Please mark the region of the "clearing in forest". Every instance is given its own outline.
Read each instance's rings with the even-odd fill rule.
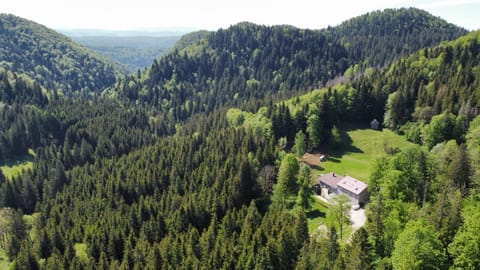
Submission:
[[[388,129],[378,130],[373,130],[364,126],[350,124],[339,127],[342,137],[342,142],[336,149],[327,145],[312,153],[307,153],[301,161],[311,166],[312,170],[312,181],[316,183],[319,175],[324,173],[333,172],[343,175],[349,175],[362,181],[368,183],[371,172],[373,171],[374,165],[377,159],[390,153],[402,150],[411,145],[404,137],[395,133]],[[328,160],[320,162],[320,155],[326,155]]]
[[[34,151],[30,149],[28,155],[25,155],[18,159],[13,161],[9,161],[2,163],[0,163],[0,168],[7,179],[13,179],[14,177],[18,177],[22,172],[23,171],[34,168],[33,167],[33,162],[35,155]]]

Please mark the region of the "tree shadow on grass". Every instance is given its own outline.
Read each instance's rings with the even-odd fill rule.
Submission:
[[[325,218],[326,216],[326,214],[317,209],[310,211],[306,213],[307,218],[310,219],[319,218],[317,217]]]
[[[348,134],[346,129],[340,129],[341,144],[336,146],[337,147],[332,147],[330,155],[329,160],[336,163],[339,163],[340,161],[339,159],[343,157],[343,155],[347,154],[348,153],[363,153],[363,151],[357,147],[353,145],[353,141],[349,135]]]
[[[311,169],[320,171],[324,170],[324,168],[318,165],[314,164],[307,164],[309,165]]]
[[[333,155],[331,156],[330,156],[328,160],[334,163],[340,163],[340,160]]]

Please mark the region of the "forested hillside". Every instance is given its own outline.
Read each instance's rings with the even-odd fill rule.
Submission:
[[[77,91],[87,94],[91,92],[98,92],[115,82],[115,72],[111,64],[106,63],[106,61],[85,48],[73,42],[66,37],[52,30],[28,20],[12,15],[0,14],[0,66],[19,74],[26,74],[36,81],[42,86],[50,90],[60,91],[67,95]]]
[[[310,243],[301,254],[296,268],[303,269],[322,267],[329,269],[402,269],[477,269],[480,265],[478,258],[480,250],[476,245],[480,239],[474,232],[478,227],[473,221],[480,210],[479,184],[480,140],[479,128],[480,118],[478,111],[479,79],[477,70],[480,65],[479,50],[480,32],[473,32],[454,41],[420,51],[396,62],[387,69],[359,79],[347,84],[312,92],[303,96],[293,98],[266,110],[260,109],[254,117],[245,112],[230,110],[228,116],[231,125],[261,131],[260,127],[270,124],[274,136],[279,143],[284,139],[284,145],[293,145],[292,151],[302,153],[309,147],[314,148],[326,144],[335,149],[346,143],[337,127],[346,121],[360,121],[367,123],[374,118],[383,119],[384,125],[404,135],[418,146],[401,149],[391,149],[385,141],[383,147],[387,155],[378,160],[368,182],[372,200],[367,207],[367,223],[364,231],[360,231],[354,243],[335,255],[335,266],[328,266],[328,260],[314,255],[322,251],[322,241]],[[272,201],[275,205],[276,192],[274,187]]]
[[[175,51],[156,60],[149,69],[119,80],[99,96],[62,96],[36,81],[34,76],[20,75],[9,70],[0,71],[0,162],[17,158],[31,148],[35,153],[34,167],[15,177],[7,177],[0,171],[0,267],[16,269],[458,269],[479,269],[478,226],[479,201],[480,128],[478,79],[480,33],[472,32],[453,41],[438,43],[461,34],[464,30],[448,26],[425,13],[413,9],[377,12],[358,18],[349,31],[346,23],[338,28],[350,32],[373,27],[367,21],[390,20],[389,29],[401,29],[413,18],[429,22],[420,26],[429,30],[395,33],[377,40],[395,39],[398,50],[375,52],[368,50],[356,52],[330,30],[303,30],[288,26],[265,26],[243,23],[212,33],[201,32],[184,38]],[[368,182],[371,198],[366,207],[367,223],[353,234],[340,199],[315,210],[311,186],[317,176],[314,169],[298,161],[305,151],[326,151],[330,149],[359,152],[341,127],[348,123],[364,126],[374,118],[415,143],[407,149],[393,148],[386,140]],[[340,76],[358,63],[360,68],[344,84],[313,90]],[[308,229],[312,216],[323,219],[320,228]],[[373,60],[373,55],[395,54],[387,60]],[[369,72],[361,72],[367,62],[375,62]],[[401,59],[402,53],[412,53]]]
[[[262,100],[267,95],[283,95],[321,85],[336,74],[341,74],[348,66],[344,47],[331,45],[327,36],[320,32],[305,30],[282,26],[268,27],[246,23],[242,23],[223,30],[211,33],[205,39],[201,39],[182,50],[177,50],[154,62],[153,66],[138,77],[130,77],[116,85],[112,90],[130,100],[152,105],[165,112],[172,111],[174,120],[183,120],[193,114],[201,112],[209,112],[226,105],[240,105]]]
[[[26,154],[30,149],[34,150],[39,147],[62,144],[66,132],[69,127],[79,121],[79,116],[73,116],[70,112],[76,111],[75,106],[81,106],[89,103],[85,101],[71,102],[69,106],[64,106],[63,96],[87,96],[94,92],[98,93],[115,82],[116,77],[112,65],[90,51],[54,31],[30,21],[11,15],[1,14],[0,19],[0,148],[0,162],[12,161]],[[87,141],[95,146],[96,142],[90,137]],[[92,112],[96,111],[96,106],[92,106]],[[114,111],[102,112],[109,114]],[[109,133],[110,141],[113,135]]]
[[[347,22],[335,28],[324,30],[304,30],[289,26],[276,26],[270,27],[246,23],[240,23],[229,28],[210,33],[201,32],[197,37],[181,41],[189,46],[180,45],[177,50],[154,62],[151,68],[138,77],[130,77],[116,85],[112,90],[130,100],[152,105],[165,112],[170,111],[174,119],[183,120],[194,113],[207,112],[226,105],[247,108],[254,103],[262,103],[264,99],[281,99],[306,90],[321,87],[331,80],[344,74],[350,66],[349,75],[361,72],[357,63],[363,68],[385,65],[402,55],[413,52],[420,48],[434,45],[443,40],[449,40],[466,33],[464,30],[416,9],[401,9],[375,12]],[[378,57],[382,62],[372,58]],[[382,26],[386,22],[386,30]]]
[[[414,8],[402,9],[389,9],[382,11],[375,11],[349,20],[336,27],[327,29],[334,39],[346,47],[349,57],[353,63],[358,64],[362,67],[383,67],[388,65],[400,56],[404,56],[417,51],[425,47],[431,46],[445,40],[451,40],[467,33],[466,29],[461,29],[454,25],[449,23],[442,19],[434,16],[425,11]]]

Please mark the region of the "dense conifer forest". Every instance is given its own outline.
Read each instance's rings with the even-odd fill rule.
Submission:
[[[173,52],[154,60],[150,68],[123,77],[117,76],[111,64],[52,30],[12,15],[0,15],[1,44],[0,93],[0,164],[7,164],[34,153],[32,168],[15,175],[0,174],[0,268],[13,269],[476,269],[480,267],[479,229],[480,209],[480,118],[478,110],[480,99],[480,33],[466,31],[418,9],[400,9],[373,12],[324,30],[309,30],[286,26],[265,26],[243,23],[213,32],[192,33],[180,40]],[[367,224],[351,234],[339,205],[343,203],[341,198],[332,203],[326,214],[333,220],[322,230],[309,230],[312,187],[318,176],[297,157],[327,147],[348,148],[350,143],[340,128],[347,123],[368,123],[373,119],[414,143],[406,149],[392,149],[384,145],[385,154],[375,162],[369,180],[370,201],[365,207]]]
[[[52,91],[59,91],[68,96],[76,91],[85,93],[98,92],[115,82],[115,72],[113,66],[97,55],[60,34],[39,24],[11,15],[1,14],[0,19],[0,60],[1,66],[12,71],[24,74],[29,76],[42,86]]]

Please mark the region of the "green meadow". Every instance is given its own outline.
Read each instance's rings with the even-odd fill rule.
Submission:
[[[13,161],[9,161],[2,163],[0,163],[0,168],[7,179],[13,179],[14,177],[18,177],[22,172],[23,171],[28,170],[33,168],[33,161],[35,157],[35,155],[34,151],[30,149],[28,155],[25,155],[18,159]]]
[[[376,160],[381,157],[387,155],[387,151],[397,151],[405,148],[411,145],[404,137],[386,129],[380,131],[371,129],[367,127],[350,124],[340,128],[342,135],[342,145],[336,149],[325,147],[320,150],[321,154],[326,154],[328,157],[327,161],[319,163],[319,165],[313,168],[314,181],[321,174],[330,172],[334,172],[343,175],[349,175],[362,181],[367,182],[374,167]]]

